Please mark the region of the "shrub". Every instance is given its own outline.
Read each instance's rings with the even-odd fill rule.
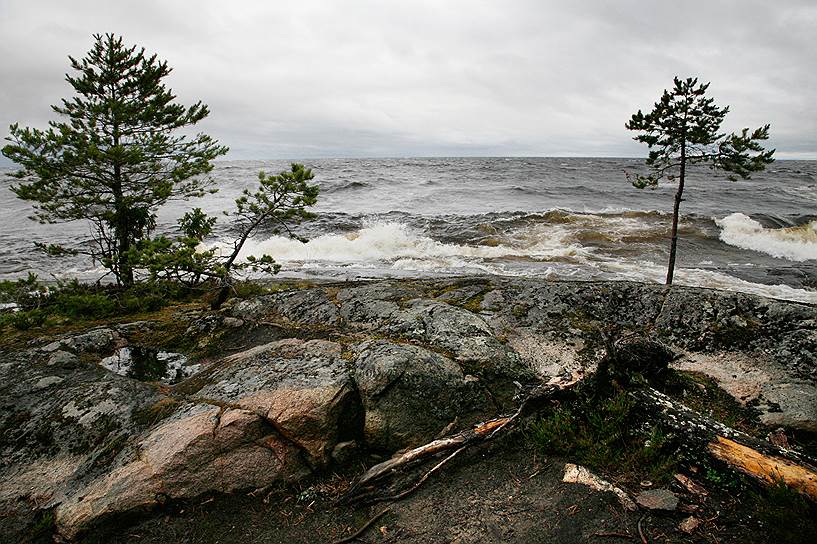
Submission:
[[[648,472],[654,481],[664,481],[670,478],[677,464],[667,436],[658,428],[643,429],[638,426],[634,411],[635,403],[624,391],[615,391],[611,395],[599,398],[593,395],[579,398],[568,407],[558,407],[547,416],[532,423],[527,432],[530,441],[543,452],[567,455],[579,463],[602,471],[622,473]]]

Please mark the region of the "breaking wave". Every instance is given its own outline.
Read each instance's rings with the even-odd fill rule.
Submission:
[[[759,222],[742,213],[733,213],[715,222],[721,228],[720,239],[725,243],[739,248],[757,251],[776,257],[799,262],[817,259],[817,219],[801,225],[781,228],[766,228]]]
[[[527,244],[509,245],[498,243],[488,243],[481,245],[446,243],[435,240],[416,231],[405,224],[393,222],[378,222],[345,234],[323,234],[303,243],[283,236],[273,236],[265,240],[249,240],[239,257],[244,258],[249,255],[271,254],[280,262],[295,262],[318,261],[344,263],[357,263],[386,262],[398,266],[402,263],[436,261],[441,264],[450,259],[466,258],[489,259],[508,257],[525,257],[539,260],[579,257],[589,251],[577,244],[566,243],[563,231],[554,230],[551,234],[530,239]],[[226,250],[227,244],[218,244]]]
[[[575,226],[566,222],[522,224],[509,231],[465,240],[444,242],[435,239],[424,230],[398,221],[374,221],[344,233],[322,234],[305,243],[281,236],[249,240],[239,258],[245,259],[250,255],[270,254],[282,265],[284,272],[299,275],[305,273],[331,277],[380,277],[476,273],[506,276],[528,276],[556,280],[625,280],[663,283],[666,268],[664,264],[641,258],[619,257],[608,253],[595,244],[588,244],[591,231],[576,231]],[[677,268],[676,282],[683,285],[723,289],[809,303],[817,303],[817,291],[798,288],[783,284],[771,285],[748,281],[717,270],[696,268]],[[632,218],[617,217],[615,222],[622,231],[630,230]],[[616,238],[622,234],[608,225],[607,237]],[[597,228],[598,216],[582,215]],[[215,245],[225,251],[232,248],[227,242]]]

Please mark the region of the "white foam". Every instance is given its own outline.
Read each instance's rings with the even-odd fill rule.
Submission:
[[[284,272],[298,272],[344,274],[343,270],[367,277],[411,276],[417,274],[458,274],[483,273],[510,276],[544,277],[548,279],[613,279],[663,283],[666,270],[664,265],[648,261],[623,259],[596,252],[573,241],[576,226],[564,225],[535,225],[515,231],[498,240],[495,246],[470,245],[439,242],[402,224],[393,222],[377,222],[348,234],[326,234],[304,243],[278,235],[264,240],[249,240],[239,257],[268,254],[284,266]],[[718,271],[693,268],[676,269],[675,282],[681,285],[721,289],[755,294],[768,297],[817,304],[817,291],[795,288],[785,285],[767,285],[749,282]],[[224,251],[233,249],[227,242],[215,245]],[[631,219],[627,218],[625,231],[639,225],[629,225]],[[617,228],[610,228],[607,233],[612,234]]]
[[[769,285],[750,282],[721,272],[694,268],[676,268],[674,275],[674,283],[680,285],[709,288],[753,294],[773,298],[813,304],[817,304],[817,291],[805,289],[799,289],[783,284]],[[611,262],[605,263],[603,268],[620,278],[635,281],[658,283],[664,283],[666,272],[665,266],[645,261],[636,262]]]
[[[363,263],[378,262],[401,266],[418,260],[425,263],[420,269],[426,269],[429,263],[438,266],[456,266],[458,259],[490,259],[515,256],[542,259],[566,257],[573,257],[589,251],[579,245],[564,242],[564,232],[558,228],[547,234],[541,234],[534,239],[528,237],[523,243],[510,245],[502,244],[494,246],[447,244],[417,233],[404,224],[391,222],[372,224],[352,233],[321,235],[304,243],[283,236],[274,236],[265,240],[249,240],[239,255],[240,260],[250,255],[258,256],[269,253],[279,263],[313,261],[320,261],[342,263]],[[215,246],[224,251],[230,248],[229,244],[219,243]]]
[[[774,229],[764,228],[760,223],[741,213],[734,213],[716,221],[716,224],[721,228],[720,239],[727,244],[746,249],[762,252],[775,257],[800,262],[808,260],[817,259],[817,220],[797,227]]]

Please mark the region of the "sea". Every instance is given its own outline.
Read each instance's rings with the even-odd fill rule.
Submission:
[[[498,157],[494,158],[410,158],[219,161],[210,175],[217,193],[196,200],[170,202],[159,211],[158,232],[173,233],[176,218],[195,206],[220,218],[214,236],[204,244],[228,250],[236,230],[222,211],[230,210],[242,190],[255,188],[259,171],[274,173],[288,168],[290,162],[301,162],[312,169],[320,191],[315,218],[294,229],[307,243],[261,229],[248,242],[241,256],[268,254],[283,265],[279,277],[344,280],[392,277],[407,278],[464,275],[524,276],[552,280],[620,280],[664,282],[675,184],[666,182],[654,190],[633,188],[626,176],[645,172],[643,159]],[[679,284],[724,289],[817,304],[817,161],[780,160],[748,180],[731,181],[711,169],[697,168],[689,172],[682,205],[675,283]],[[16,279],[34,271],[44,281],[73,278],[95,282],[105,271],[83,257],[54,259],[34,250],[34,241],[78,245],[88,240],[89,225],[81,221],[47,226],[31,220],[32,207],[9,191],[11,168],[0,169],[0,279]]]

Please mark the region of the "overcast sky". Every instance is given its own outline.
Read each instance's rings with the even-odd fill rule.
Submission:
[[[771,124],[772,142],[780,158],[817,158],[817,1],[692,0],[484,1],[307,1],[78,1],[0,0],[0,130],[4,135],[10,122],[43,128],[52,115],[49,106],[70,93],[63,76],[69,69],[67,55],[81,57],[91,47],[93,33],[114,32],[168,61],[174,70],[167,82],[183,102],[205,101],[213,113],[200,127],[232,149],[227,158],[310,158],[340,156],[449,156],[453,155],[644,156],[647,150],[632,140],[623,123],[639,108],[649,108],[676,74],[711,81],[710,93],[720,105],[732,105],[725,129]]]

